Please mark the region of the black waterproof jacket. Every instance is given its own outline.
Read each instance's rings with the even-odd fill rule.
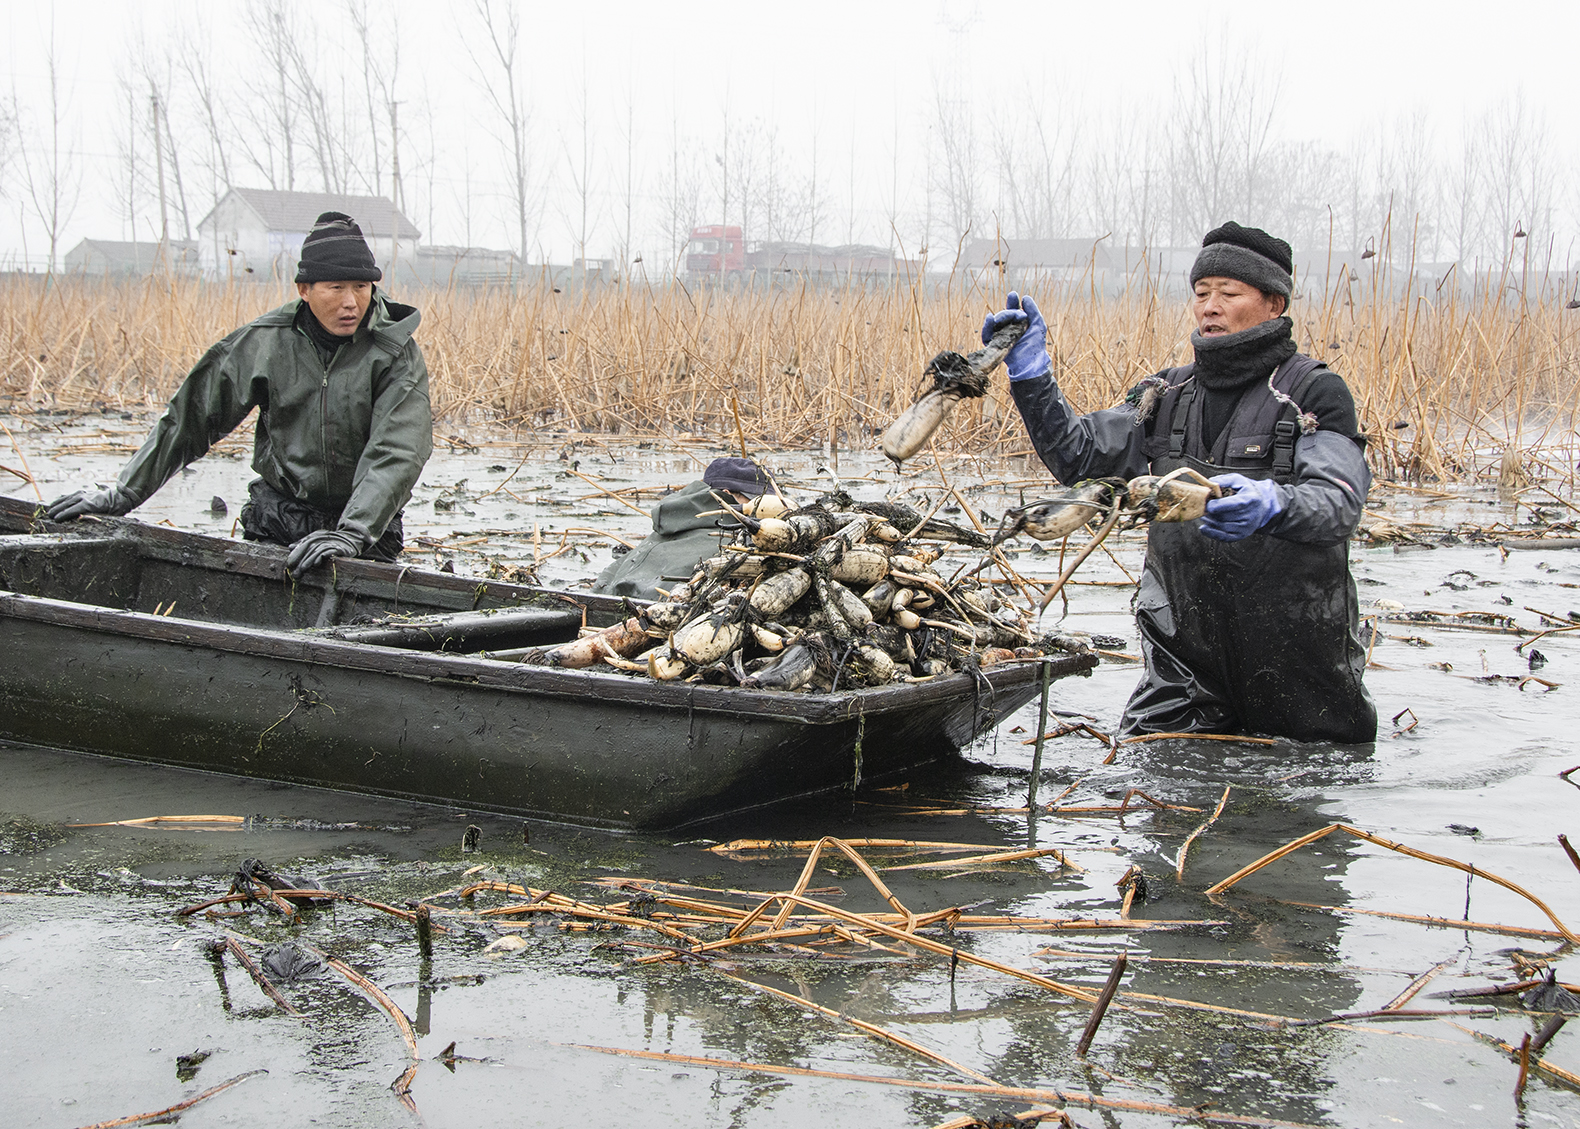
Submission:
[[[372,545],[406,503],[432,449],[432,422],[427,368],[413,335],[421,319],[418,311],[375,292],[365,320],[326,365],[312,341],[296,323],[300,298],[257,318],[212,346],[189,373],[139,451],[119,475],[118,486],[140,504],[181,469],[201,456],[258,408],[252,468],[275,492],[337,517],[337,527],[357,533]]]
[[[1202,441],[1199,401],[1192,393],[1192,365],[1163,372],[1169,388],[1145,421],[1131,403],[1082,415],[1073,412],[1051,375],[1010,384],[1034,446],[1049,469],[1065,484],[1111,475],[1126,478],[1190,466],[1209,476],[1229,472],[1278,481],[1283,511],[1265,527],[1243,541],[1222,543],[1200,534],[1198,523],[1153,523],[1135,608],[1145,663],[1144,676],[1125,707],[1124,732],[1258,732],[1305,741],[1367,742],[1375,739],[1376,711],[1362,683],[1366,655],[1358,634],[1357,592],[1348,567],[1348,540],[1358,522],[1371,477],[1353,426],[1353,403],[1339,377],[1299,353],[1279,368],[1273,382],[1287,395],[1333,406],[1317,417],[1317,430],[1301,435],[1295,412],[1275,401],[1265,380],[1250,383],[1210,451]]]
[[[650,510],[654,532],[624,556],[611,563],[595,580],[592,592],[648,600],[660,598],[659,588],[669,589],[692,578],[700,561],[717,554],[726,529],[733,529],[737,523],[716,513],[723,507],[706,484],[698,480],[658,501]]]

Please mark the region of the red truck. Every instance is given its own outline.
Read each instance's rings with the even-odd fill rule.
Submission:
[[[706,225],[693,228],[686,255],[686,275],[696,281],[738,281],[749,277],[766,286],[801,278],[831,282],[852,279],[884,279],[914,274],[920,267],[915,261],[898,259],[887,248],[856,244],[829,246],[791,242],[755,242],[748,247],[740,225]]]

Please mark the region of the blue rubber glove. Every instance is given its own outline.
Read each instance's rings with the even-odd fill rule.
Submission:
[[[1208,500],[1205,515],[1198,526],[1203,534],[1216,540],[1227,542],[1238,541],[1250,536],[1283,511],[1283,503],[1276,483],[1271,480],[1254,480],[1235,472],[1214,477],[1209,481],[1224,487],[1232,487],[1236,492],[1226,497]]]
[[[1044,376],[1051,372],[1052,364],[1046,345],[1047,325],[1036,304],[1030,297],[1011,292],[1006,299],[1006,309],[990,315],[985,319],[982,331],[982,343],[987,344],[998,329],[1011,322],[1028,322],[1027,330],[1004,358],[1009,381],[1014,382]]]

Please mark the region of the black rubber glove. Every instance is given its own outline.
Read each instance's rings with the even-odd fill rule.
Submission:
[[[317,531],[302,538],[293,545],[287,558],[286,567],[291,576],[298,579],[312,569],[340,557],[357,557],[367,546],[365,539],[352,532],[338,529]]]
[[[59,522],[67,521],[89,514],[121,516],[129,512],[139,504],[132,496],[112,486],[107,488],[79,491],[65,495],[51,502],[46,511],[48,520]]]

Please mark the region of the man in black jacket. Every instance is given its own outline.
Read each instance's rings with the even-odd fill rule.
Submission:
[[[1366,654],[1358,635],[1357,596],[1346,552],[1370,483],[1352,396],[1341,377],[1297,351],[1286,309],[1292,292],[1292,253],[1286,242],[1231,222],[1209,232],[1191,272],[1195,362],[1150,376],[1118,407],[1077,416],[1053,378],[1044,320],[1031,298],[1010,294],[1006,309],[987,318],[983,340],[1008,321],[1030,323],[1006,360],[1013,395],[1037,452],[1056,477],[1068,484],[1095,477],[1130,477],[1190,466],[1234,492],[1208,504],[1207,517],[1188,524],[1153,523],[1135,609],[1146,666],[1121,720],[1124,732],[1261,732],[1307,741],[1365,742],[1375,739],[1376,710],[1362,683]]]

